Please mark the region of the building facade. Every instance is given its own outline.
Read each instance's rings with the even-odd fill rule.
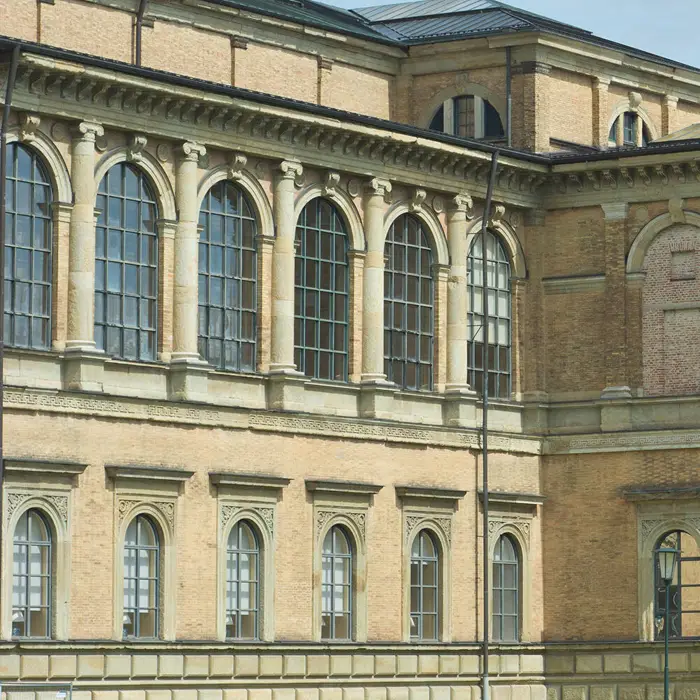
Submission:
[[[690,700],[700,693],[699,604],[700,460],[700,142],[683,137],[700,115],[700,71],[490,2],[446,11],[437,0],[347,13],[303,0],[208,1],[7,0],[0,3],[3,94],[10,78],[10,53],[20,45],[7,134],[5,249],[4,461],[0,595],[0,682],[9,699],[70,693],[77,700],[480,700],[483,546],[490,560],[491,689],[497,700],[649,700],[661,694],[660,589],[652,552],[662,542],[680,543],[683,555],[671,607],[673,688],[676,700]],[[484,353],[489,359],[491,496],[488,532],[482,531],[480,432]],[[482,299],[482,230],[488,175],[497,148],[498,169],[486,240],[488,316]]]

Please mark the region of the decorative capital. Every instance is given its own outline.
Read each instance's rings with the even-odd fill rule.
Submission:
[[[600,205],[603,211],[605,220],[610,221],[617,221],[626,219],[628,212],[628,204],[625,202],[615,202],[613,203],[606,203]]]
[[[677,96],[666,94],[663,98],[663,105],[667,107],[676,107],[678,103],[679,99]]]
[[[505,206],[502,204],[494,204],[490,213],[489,221],[488,222],[489,226],[493,226],[501,222],[505,215]]]
[[[600,90],[607,90],[609,87],[611,82],[610,79],[601,77],[593,77],[593,88]]]
[[[321,70],[331,71],[334,61],[331,59],[322,56],[318,56],[318,68]]]
[[[231,36],[230,43],[232,48],[235,49],[246,50],[248,47],[248,43],[246,39],[242,37],[238,36]]]
[[[182,152],[184,160],[198,163],[201,158],[205,156],[206,152],[206,148],[202,145],[197,143],[188,141],[182,144]]]
[[[324,184],[323,188],[323,192],[324,196],[331,197],[336,196],[337,192],[337,188],[340,182],[340,174],[333,171],[329,171],[326,175]]]
[[[147,144],[147,136],[140,134],[136,134],[132,136],[130,144],[127,149],[127,160],[131,162],[137,162],[137,163],[143,159],[143,152]]]
[[[409,211],[414,212],[421,211],[427,196],[427,194],[425,190],[418,188],[413,193],[411,201],[409,205]]]
[[[462,192],[451,198],[449,202],[449,210],[452,212],[463,212],[469,214],[473,207],[473,202],[472,198],[469,194]]]
[[[297,161],[282,161],[279,166],[279,170],[281,174],[282,179],[287,180],[293,180],[296,186],[300,186],[303,182],[303,167],[301,163]]]
[[[247,156],[241,152],[235,152],[231,157],[228,164],[228,175],[230,179],[240,179],[247,164]]]
[[[104,135],[104,129],[102,125],[91,122],[80,122],[77,126],[74,131],[75,136],[80,140],[94,143],[97,137]]]
[[[41,121],[39,116],[35,114],[24,113],[20,115],[20,124],[19,139],[23,142],[30,142],[36,139],[36,133]]]
[[[390,181],[379,178],[374,178],[367,183],[367,189],[370,196],[381,196],[388,204],[390,200],[390,194],[392,190],[392,185]]]

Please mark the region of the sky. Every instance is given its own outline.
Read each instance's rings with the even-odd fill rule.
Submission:
[[[596,35],[700,68],[700,0],[512,0],[507,4],[592,31]],[[321,0],[329,4],[349,9],[358,7],[393,3],[400,0]]]

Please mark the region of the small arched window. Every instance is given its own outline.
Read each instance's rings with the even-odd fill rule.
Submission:
[[[156,349],[158,259],[156,222],[157,210],[154,192],[145,175],[130,163],[120,163],[109,169],[98,187],[97,206],[99,213],[96,228],[95,302],[95,345],[111,356],[125,359],[146,361],[156,359]]]
[[[221,181],[213,186],[205,196],[199,216],[200,231],[199,254],[199,354],[218,369],[249,372],[255,371],[256,348],[257,262],[256,239],[257,227],[253,209],[248,198],[240,187],[228,181]]]
[[[252,525],[246,521],[239,521],[232,528],[228,538],[226,565],[226,638],[231,639],[259,639],[260,585],[260,548],[259,539]]]
[[[140,514],[132,520],[126,530],[124,546],[123,634],[124,638],[155,638],[159,637],[160,565],[160,543],[156,527],[148,516]]]
[[[437,109],[429,125],[429,129],[452,135],[468,138],[491,140],[498,140],[504,137],[504,129],[499,113],[489,101],[479,96],[466,94],[448,99]]]
[[[498,398],[511,398],[511,278],[509,258],[499,237],[487,230],[487,271],[489,339],[488,346],[488,396]],[[484,320],[482,262],[482,236],[477,234],[472,244],[467,259],[467,276],[469,300],[468,325],[468,382],[480,394],[483,390],[484,342],[483,324]]]
[[[349,325],[348,320],[349,284],[348,239],[346,226],[342,217],[334,204],[323,198],[316,198],[307,204],[301,212],[296,229],[295,284],[295,363],[298,370],[311,377],[331,380],[348,381],[348,357]]]
[[[29,509],[20,517],[15,528],[13,542],[12,632],[12,637],[37,638],[50,638],[52,630],[52,570],[53,564],[51,531],[45,517],[36,509]]]
[[[410,577],[410,639],[425,641],[437,641],[439,636],[439,563],[439,551],[433,535],[428,530],[421,530],[414,539],[411,552]]]
[[[7,150],[5,260],[5,287],[4,336],[6,345],[25,348],[48,349],[51,344],[52,225],[51,208],[53,197],[51,184],[46,169],[37,155],[22,144],[11,143]]]
[[[616,118],[611,126],[609,133],[609,146],[613,147],[624,146],[646,146],[651,140],[650,130],[642,118],[637,112],[627,111]]]
[[[655,549],[662,548],[678,549],[681,553],[669,589],[669,638],[700,638],[700,597],[698,593],[700,582],[700,550],[695,539],[689,534],[679,529],[664,534],[658,541]],[[666,589],[658,568],[658,564],[654,555],[654,619],[659,622],[655,625],[656,638],[663,639],[666,604]]]
[[[409,214],[404,214],[396,219],[390,227],[385,244],[384,307],[384,366],[387,379],[403,388],[430,391],[433,385],[434,284],[433,279],[433,255],[426,230],[419,219]]]
[[[502,535],[497,541],[493,557],[492,608],[492,636],[495,641],[508,642],[514,642],[519,640],[520,630],[520,583],[519,560],[517,546],[509,535]]]
[[[348,640],[352,639],[353,589],[353,554],[349,539],[341,526],[333,526],[325,536],[322,551],[322,609],[321,638],[325,640]]]

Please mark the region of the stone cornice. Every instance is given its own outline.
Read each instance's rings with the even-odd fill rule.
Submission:
[[[331,493],[335,494],[340,493],[348,494],[349,493],[363,495],[372,495],[378,493],[383,487],[383,485],[377,485],[364,482],[355,482],[339,480],[326,480],[306,479],[305,484],[308,491],[319,493]]]
[[[87,464],[75,462],[60,461],[52,460],[36,459],[29,457],[6,457],[4,460],[4,467],[6,472],[11,473],[21,473],[26,474],[31,473],[45,475],[74,477],[80,475],[85,471]]]
[[[144,480],[164,483],[179,484],[189,479],[194,473],[193,471],[163,467],[139,465],[105,465],[105,470],[110,478],[117,480],[126,480],[130,481],[139,480]]]
[[[291,479],[275,475],[244,473],[220,472],[209,472],[209,479],[211,483],[218,487],[225,486],[223,487],[270,489],[279,492],[291,482]]]

